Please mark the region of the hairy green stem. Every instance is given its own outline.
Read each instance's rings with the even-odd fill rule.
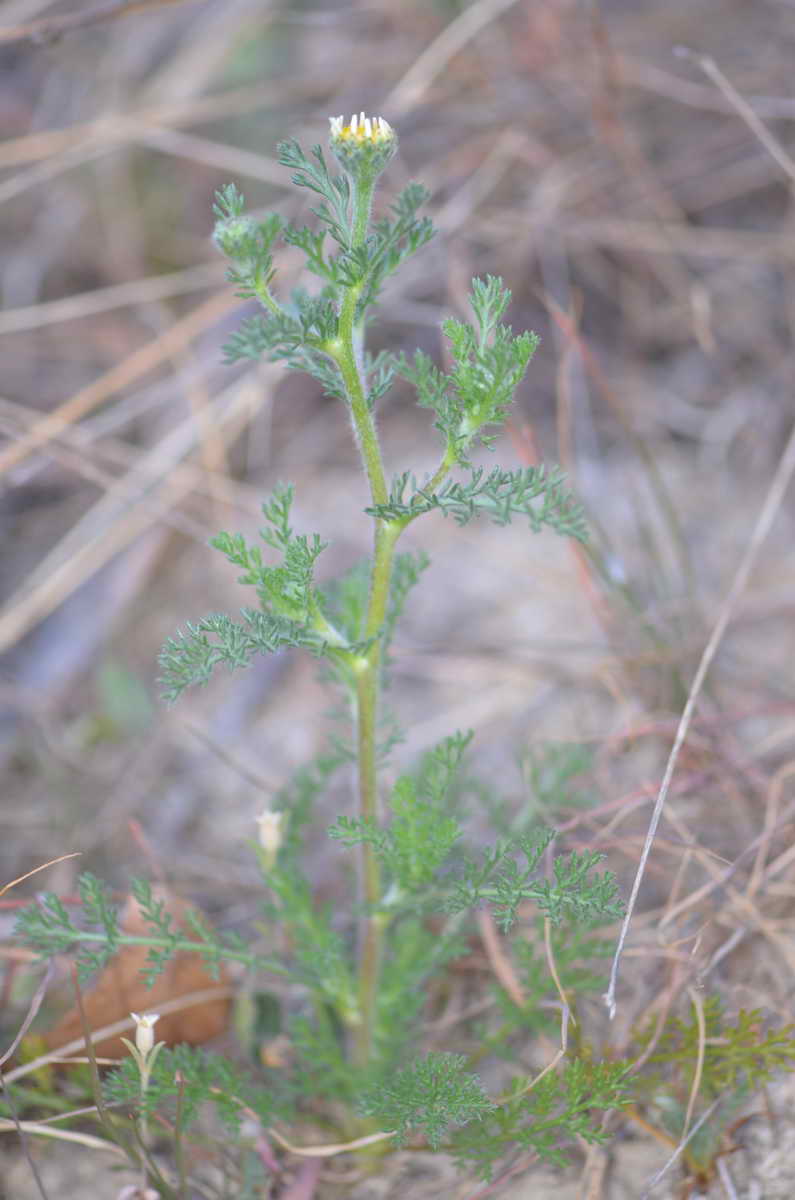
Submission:
[[[362,459],[374,504],[385,504],[388,496],[380,448],[373,415],[368,403],[363,377],[360,330],[356,327],[356,308],[362,285],[360,283],[347,289],[341,308],[338,327],[340,347],[336,357],[350,402],[351,414]],[[366,238],[375,179],[361,177],[355,181],[354,200],[352,250],[361,247]]]
[[[339,349],[335,355],[349,396],[351,415],[373,505],[386,504],[388,495],[379,440],[366,392],[360,330],[356,322],[356,310],[362,284],[347,289],[341,308],[339,322]],[[375,1033],[376,1011],[384,919],[377,911],[381,890],[379,865],[372,846],[364,842],[360,854],[360,890],[368,912],[360,928],[358,975],[361,1021],[354,1033],[354,1058],[359,1065],[366,1065],[372,1057]],[[358,668],[356,682],[356,711],[359,813],[362,820],[378,822],[377,753],[377,729],[380,689],[381,647],[375,640]],[[376,520],[366,631],[366,637],[377,638],[386,618],[395,542],[400,533],[400,527]],[[375,179],[361,175],[355,180],[352,249],[362,246],[366,238]]]
[[[279,316],[284,315],[284,311],[281,306],[273,297],[267,284],[257,279],[254,289],[256,297],[262,305],[265,308],[275,316]]]
[[[378,862],[370,843],[363,843],[361,857],[363,897],[370,911],[362,926],[359,959],[359,997],[362,1021],[356,1032],[355,1047],[356,1059],[362,1065],[368,1062],[372,1053],[376,1014],[376,1005],[384,920],[376,910],[380,897],[380,874]],[[381,676],[381,645],[376,640],[368,652],[365,665],[360,669],[357,679],[357,734],[360,816],[364,821],[378,822],[377,761],[377,726]],[[386,619],[395,543],[401,532],[400,525],[377,521],[366,632],[366,637],[375,637]]]

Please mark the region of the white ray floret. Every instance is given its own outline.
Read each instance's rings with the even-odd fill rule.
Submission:
[[[332,138],[351,138],[359,141],[368,140],[373,142],[386,140],[392,137],[394,132],[388,122],[382,117],[367,117],[364,112],[353,115],[346,126],[343,115],[329,118],[330,122],[330,133]]]

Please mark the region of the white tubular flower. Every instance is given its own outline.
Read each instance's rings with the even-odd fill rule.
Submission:
[[[265,809],[257,819],[258,833],[258,838],[260,845],[265,853],[267,864],[271,867],[275,862],[278,851],[282,844],[284,834],[283,825],[285,815],[283,811],[276,811]]]
[[[362,112],[353,115],[347,125],[343,116],[330,118],[330,142],[333,153],[345,170],[354,177],[360,174],[367,174],[372,179],[382,171],[397,149],[397,134],[383,117],[369,118]]]
[[[137,1049],[144,1060],[148,1057],[154,1047],[154,1027],[159,1018],[160,1014],[152,1013],[147,1013],[140,1015],[136,1013],[130,1013],[136,1023],[135,1042]]]

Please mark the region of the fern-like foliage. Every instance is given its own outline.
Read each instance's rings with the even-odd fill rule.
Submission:
[[[544,921],[539,917],[527,934],[516,932],[511,941],[511,958],[524,1000],[522,1007],[517,1006],[515,998],[496,983],[493,987],[499,1021],[481,1022],[474,1034],[481,1054],[490,1054],[510,1062],[515,1061],[517,1039],[526,1040],[528,1033],[542,1031],[552,1038],[557,1036],[560,1024],[559,999],[555,983],[551,977],[544,945]],[[574,1008],[583,996],[603,994],[607,985],[606,973],[597,970],[599,963],[612,957],[615,949],[615,939],[599,937],[593,929],[567,920],[549,931],[552,955],[561,987]]]
[[[313,586],[313,574],[316,561],[327,545],[317,536],[295,535],[290,525],[290,512],[293,500],[293,489],[289,486],[276,488],[271,500],[261,506],[268,525],[259,532],[262,540],[281,554],[282,562],[277,566],[268,566],[263,563],[259,546],[250,546],[241,534],[222,533],[211,539],[210,544],[220,551],[230,562],[244,571],[237,581],[255,588],[263,610],[304,626],[317,612],[319,597]]]
[[[207,684],[217,666],[224,665],[233,670],[248,666],[257,655],[274,653],[284,647],[303,647],[316,654],[322,653],[323,640],[295,626],[285,618],[281,618],[252,609],[242,609],[242,621],[236,622],[225,614],[211,614],[195,622],[186,622],[185,630],[166,640],[159,657],[160,674],[159,681],[164,699],[171,704],[190,686]]]
[[[97,927],[89,932],[79,928],[58,896],[51,892],[45,893],[36,903],[21,910],[17,917],[14,932],[16,937],[44,958],[70,950],[76,943],[81,943],[76,961],[80,981],[85,982],[95,972],[106,966],[123,941],[118,924],[118,914],[111,902],[109,888],[100,880],[88,872],[79,877],[78,887],[85,923]]]
[[[277,793],[272,808],[285,812],[287,819],[277,861],[281,868],[298,870],[298,863],[303,847],[306,828],[312,821],[316,804],[340,766],[350,763],[350,751],[345,747],[339,747],[317,756],[314,760],[297,770],[287,785]]]
[[[311,157],[307,158],[298,142],[291,138],[281,143],[278,148],[278,162],[294,171],[291,178],[294,185],[313,191],[321,199],[317,207],[312,209],[324,228],[343,249],[348,250],[352,238],[350,213],[351,191],[349,177],[343,174],[333,176],[329,171],[320,145],[312,146]]]
[[[481,1120],[495,1108],[477,1077],[466,1070],[466,1059],[459,1054],[431,1054],[394,1073],[390,1078],[364,1090],[358,1102],[362,1115],[374,1117],[382,1128],[395,1131],[397,1145],[402,1145],[411,1131],[422,1133],[433,1149],[438,1149],[445,1134],[450,1128]]]
[[[427,1004],[427,983],[439,975],[450,962],[466,954],[468,947],[464,930],[456,928],[442,931],[429,920],[418,917],[415,913],[408,912],[397,917],[390,926],[388,950],[385,954],[378,998],[377,1046],[378,1058],[385,1072],[395,1070],[405,1062],[415,1043],[417,1029],[421,1026],[423,1009]]]
[[[210,1055],[185,1045],[164,1049],[155,1059],[146,1090],[142,1095],[139,1068],[132,1057],[126,1059],[108,1075],[103,1084],[104,1097],[107,1103],[131,1108],[138,1117],[148,1117],[157,1113],[173,1122],[178,1111],[182,1132],[195,1125],[203,1105],[211,1103],[225,1129],[232,1134],[239,1133],[246,1111],[255,1113],[264,1126],[289,1112],[289,1095],[283,1084],[275,1077],[266,1088],[250,1074],[220,1055]]]
[[[271,252],[272,246],[282,230],[282,218],[276,214],[271,214],[261,223],[245,215],[245,199],[233,184],[228,184],[217,192],[213,211],[216,221],[213,237],[218,247],[231,263],[226,277],[237,286],[237,295],[243,299],[256,298],[271,282],[275,273]]]
[[[75,950],[79,979],[84,983],[97,971],[106,966],[118,949],[127,946],[148,946],[149,952],[142,974],[149,986],[174,954],[180,951],[192,951],[201,956],[211,976],[217,979],[222,961],[229,960],[283,975],[289,973],[282,965],[251,952],[238,934],[221,934],[211,928],[197,910],[189,910],[186,916],[187,930],[173,928],[171,919],[153,893],[150,882],[140,879],[133,880],[131,887],[148,929],[144,934],[129,934],[120,927],[118,913],[111,903],[106,885],[90,873],[80,875],[81,920],[77,922],[56,894],[47,892],[38,902],[23,909],[17,917],[14,935],[45,958]]]
[[[695,1178],[706,1182],[713,1172],[716,1158],[725,1148],[726,1130],[755,1093],[782,1070],[792,1070],[795,1065],[795,1024],[771,1028],[759,1010],[741,1010],[733,1021],[728,1020],[720,997],[713,995],[703,999],[703,1036],[695,1013],[689,1020],[670,1015],[658,1037],[654,1021],[636,1035],[642,1049],[655,1037],[655,1046],[634,1082],[636,1094],[670,1137],[679,1140],[685,1131],[695,1070],[700,1061],[699,1093],[696,1114],[703,1106],[705,1119],[690,1122],[691,1131],[683,1150],[683,1160]],[[711,1113],[709,1107],[716,1101],[720,1102]]]
[[[565,476],[558,468],[541,466],[509,470],[495,468],[487,475],[482,468],[471,468],[468,481],[449,480],[431,492],[422,488],[408,472],[393,480],[388,503],[365,509],[368,514],[405,525],[427,512],[438,510],[445,516],[451,516],[460,525],[464,525],[477,516],[484,515],[497,525],[507,525],[515,517],[525,517],[535,533],[548,526],[560,535],[586,541],[587,532],[582,508],[565,486]]]
[[[395,379],[397,367],[397,357],[389,351],[381,351],[375,357],[365,353],[365,378],[367,385],[367,400],[368,408],[372,410],[380,399],[389,391]]]
[[[584,1057],[567,1060],[560,1068],[544,1075],[528,1090],[524,1081],[517,1078],[511,1095],[479,1120],[452,1134],[450,1150],[461,1164],[475,1167],[482,1178],[489,1180],[498,1161],[508,1152],[514,1153],[519,1149],[535,1151],[541,1158],[558,1166],[566,1166],[570,1160],[571,1144],[580,1139],[592,1144],[604,1143],[609,1135],[602,1130],[602,1113],[624,1106],[631,1098],[627,1062],[597,1062]]]
[[[326,546],[317,535],[295,535],[289,522],[293,497],[293,487],[279,487],[262,507],[267,524],[260,532],[263,541],[277,551],[282,560],[276,565],[265,564],[260,546],[249,544],[242,534],[220,533],[210,543],[243,572],[238,581],[255,589],[261,606],[259,610],[241,609],[242,621],[237,622],[225,614],[210,614],[167,640],[159,658],[164,699],[173,702],[188,686],[207,683],[217,665],[223,664],[232,669],[248,666],[256,655],[273,653],[284,647],[301,647],[344,668],[352,655],[366,651],[367,643],[352,643],[325,617],[323,596],[313,583],[314,566]]]
[[[293,1075],[296,1090],[303,1095],[352,1104],[357,1094],[359,1085],[359,1073],[345,1055],[345,1030],[338,1016],[330,1004],[312,1004],[310,1013],[307,1005],[291,1012],[288,1017],[287,1028],[295,1058]]]
[[[291,974],[297,981],[302,982],[318,996],[324,998],[345,1021],[357,1020],[358,1004],[349,955],[343,937],[334,926],[332,911],[317,907],[310,881],[289,867],[281,868],[277,866],[266,873],[265,881],[275,900],[262,906],[266,918],[277,920],[290,930],[292,952],[294,964]]]
[[[522,774],[530,794],[530,805],[540,813],[556,814],[563,809],[582,808],[592,802],[589,792],[572,788],[572,781],[590,769],[595,757],[593,748],[587,744],[547,742],[528,748],[522,759]]]
[[[766,1028],[761,1010],[740,1010],[733,1024],[728,1021],[720,998],[714,995],[704,1000],[705,1045],[701,1079],[701,1093],[709,1099],[729,1089],[745,1086],[755,1090],[767,1083],[776,1072],[795,1066],[795,1025],[791,1024],[778,1028]],[[659,1067],[669,1078],[679,1076],[688,1088],[699,1057],[700,1029],[694,1014],[690,1021],[670,1016],[647,1063],[647,1068]],[[653,1024],[637,1036],[642,1047],[648,1044],[654,1028]]]
[[[371,845],[394,883],[390,901],[396,905],[406,896],[416,896],[425,890],[442,864],[446,862],[462,831],[457,820],[448,813],[445,803],[472,735],[459,733],[447,739],[426,756],[417,776],[405,775],[398,779],[389,802],[392,818],[388,825],[382,826],[373,822],[342,815],[329,830],[329,836],[347,846],[365,843]]]
[[[318,297],[312,297],[300,289],[293,293],[292,311],[284,311],[247,318],[224,346],[225,361],[229,364],[248,359],[258,360],[265,357],[274,362],[281,361],[289,368],[308,373],[320,383],[325,393],[334,398],[344,400],[346,396],[344,385],[338,367],[324,350],[325,344],[336,336],[337,316],[333,291],[325,291]]]
[[[484,902],[492,903],[497,924],[506,933],[515,922],[519,905],[529,899],[555,925],[566,919],[586,924],[617,919],[623,914],[623,904],[616,899],[618,891],[615,877],[611,872],[597,873],[593,869],[605,856],[593,852],[573,853],[553,859],[553,880],[538,876],[540,860],[555,835],[553,831],[547,830],[518,837],[484,852],[480,860],[472,859],[465,862],[459,876],[453,879],[441,902],[446,912],[455,913]],[[524,859],[524,863],[517,862],[517,855]]]
[[[355,281],[363,283],[358,306],[360,317],[376,303],[385,280],[399,269],[401,265],[431,240],[435,232],[432,221],[428,218],[417,218],[417,212],[429,199],[430,193],[420,184],[410,183],[390,206],[390,215],[374,223],[373,231],[359,255],[359,278]]]
[[[484,431],[503,424],[515,392],[540,341],[535,334],[527,332],[515,338],[510,327],[500,323],[512,295],[498,278],[473,279],[470,302],[475,318],[474,326],[451,318],[443,323],[443,330],[449,341],[455,367],[447,374],[443,373],[420,351],[410,363],[404,356],[400,361],[400,372],[415,388],[419,405],[433,410],[436,415],[435,426],[445,438],[445,462],[467,465],[467,451],[476,439],[488,445],[494,437]]]

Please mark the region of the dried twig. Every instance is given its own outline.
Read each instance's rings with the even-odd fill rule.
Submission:
[[[6,28],[0,28],[0,44],[7,44],[20,41],[29,41],[40,44],[57,38],[70,31],[104,22],[116,20],[133,14],[182,3],[196,2],[193,0],[113,0],[113,2],[98,5],[83,12],[69,13],[54,17],[46,18]]]

